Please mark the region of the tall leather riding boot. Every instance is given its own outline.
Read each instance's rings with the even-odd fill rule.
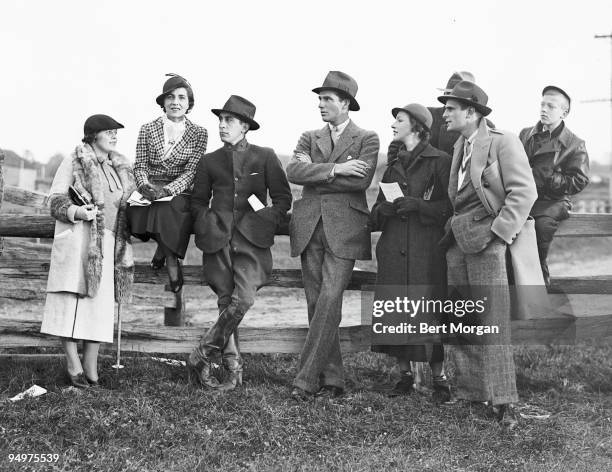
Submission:
[[[228,373],[228,377],[223,383],[220,388],[223,390],[232,390],[237,386],[241,385],[242,383],[243,360],[240,353],[238,329],[236,328],[230,337],[223,351],[222,358],[222,362]]]
[[[201,385],[212,388],[219,388],[221,384],[210,372],[211,358],[219,355],[230,337],[242,319],[244,315],[235,305],[229,305],[226,309],[222,311],[214,325],[210,328],[202,338],[199,345],[191,353],[186,363],[190,373]]]
[[[245,314],[234,304],[230,304],[226,309],[222,311],[215,323],[202,338],[199,345],[190,355],[187,364],[190,369],[191,373],[195,375],[200,384],[213,388],[219,388],[220,384],[210,373],[210,369],[211,357],[217,357],[226,345],[230,337],[242,319]]]

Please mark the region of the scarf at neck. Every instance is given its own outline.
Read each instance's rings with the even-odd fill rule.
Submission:
[[[406,170],[423,151],[427,146],[430,142],[427,140],[422,140],[409,152],[403,143],[398,153],[398,157],[404,168]]]

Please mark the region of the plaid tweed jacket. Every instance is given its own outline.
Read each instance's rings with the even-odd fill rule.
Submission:
[[[163,118],[159,117],[155,120],[142,126],[138,137],[134,170],[137,187],[154,179],[167,179],[172,181],[164,186],[173,196],[192,188],[196,167],[200,159],[206,153],[207,139],[207,130],[186,119],[185,130],[183,135],[178,143],[166,158],[162,160],[164,153],[164,141]]]

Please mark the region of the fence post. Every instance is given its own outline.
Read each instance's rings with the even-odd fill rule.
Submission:
[[[171,293],[169,285],[165,285],[165,291],[174,295],[174,304],[169,306],[164,306],[164,326],[185,326],[185,306],[184,299],[183,288],[177,293]]]

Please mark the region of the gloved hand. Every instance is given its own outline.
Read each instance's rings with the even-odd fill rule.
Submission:
[[[385,201],[383,201],[376,206],[377,212],[381,215],[388,217],[395,216],[396,214],[396,210],[395,205],[391,202]]]
[[[98,213],[98,209],[92,204],[87,205],[79,206],[76,211],[74,216],[75,220],[91,221],[95,218]]]
[[[152,201],[156,199],[156,194],[157,192],[154,186],[147,182],[143,184],[138,187],[138,192],[146,199]]]
[[[408,196],[400,197],[394,200],[393,204],[395,208],[398,215],[403,216],[407,216],[411,212],[418,211],[419,207],[419,199],[414,197]]]
[[[154,192],[154,196],[153,200],[155,200],[168,196],[172,195],[171,194],[167,189],[162,186],[158,185],[153,185]]]

